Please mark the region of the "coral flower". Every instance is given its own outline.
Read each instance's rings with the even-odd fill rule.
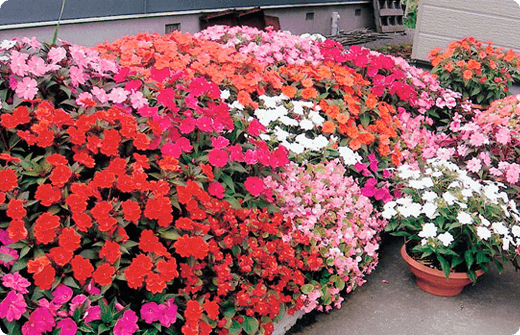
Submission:
[[[14,188],[18,186],[17,177],[15,173],[12,169],[4,169],[0,170],[0,191],[4,192],[13,190]]]

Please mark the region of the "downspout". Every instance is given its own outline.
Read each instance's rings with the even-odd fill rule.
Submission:
[[[143,14],[148,14],[148,0],[144,0],[144,5]]]

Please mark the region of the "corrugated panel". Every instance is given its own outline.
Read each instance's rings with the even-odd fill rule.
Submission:
[[[471,36],[481,41],[492,41],[498,46],[515,49],[518,53],[520,46],[520,9],[519,5],[513,0],[421,0],[419,9],[417,26],[414,38],[413,52],[412,57],[416,59],[426,59],[429,51],[437,47],[445,48],[449,42]]]
[[[64,20],[73,19],[140,14],[197,10],[205,10],[244,7],[312,4],[335,3],[356,2],[356,0],[287,0],[283,1],[277,0],[156,0],[67,0],[62,18]],[[38,22],[57,21],[63,0],[11,0],[3,3],[0,9],[0,26],[5,25]]]
[[[34,22],[54,21],[57,20],[61,9],[62,0],[11,0],[3,3],[0,9],[0,25],[14,24]],[[143,13],[144,9],[144,4],[142,0],[67,0],[64,8],[62,20],[71,19],[119,15],[126,15]]]

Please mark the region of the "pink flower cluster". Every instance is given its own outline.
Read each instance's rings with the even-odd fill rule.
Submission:
[[[364,283],[363,276],[371,272],[377,264],[377,250],[379,246],[379,232],[384,229],[386,222],[374,208],[369,198],[365,197],[354,179],[346,176],[344,166],[336,159],[323,164],[301,166],[291,163],[284,173],[280,174],[280,182],[270,177],[266,178],[266,184],[274,189],[277,196],[281,200],[278,204],[286,219],[293,222],[293,233],[284,236],[284,240],[292,240],[295,232],[299,232],[316,243],[315,247],[307,246],[309,254],[317,252],[322,259],[322,265],[314,268],[314,274],[321,276],[322,268],[332,276],[329,284],[320,286],[304,297],[305,306],[304,310],[309,311],[317,307],[319,311],[323,308],[318,301],[321,297],[330,296],[336,308],[340,308],[342,299],[339,294],[343,282],[347,292]],[[322,278],[313,278],[317,282],[321,282]],[[329,311],[332,306],[328,305],[324,308]]]
[[[317,44],[325,37],[317,35],[311,35],[307,34],[299,36],[294,35],[287,31],[276,31],[271,28],[267,28],[266,31],[261,31],[256,28],[244,26],[228,27],[230,26],[212,26],[194,35],[195,37],[211,41],[215,41],[228,47],[234,48],[240,53],[246,55],[251,55],[262,64],[273,64],[279,62],[301,65],[307,63],[318,64],[324,59]]]

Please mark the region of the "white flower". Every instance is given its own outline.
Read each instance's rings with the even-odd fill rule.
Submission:
[[[514,243],[514,242],[511,236],[507,235],[508,236],[504,236],[503,241],[503,250],[506,251],[509,249],[510,243]]]
[[[314,128],[314,126],[313,122],[307,119],[305,119],[300,122],[300,128],[304,129],[305,130],[310,130]]]
[[[418,203],[413,203],[413,202],[405,206],[400,206],[399,205],[398,210],[402,216],[406,217],[412,216],[414,217],[418,217],[421,213],[422,206]]]
[[[325,120],[319,113],[315,111],[311,111],[308,116],[311,121],[317,126],[321,126],[324,122]]]
[[[437,210],[437,205],[433,203],[429,202],[428,202],[423,205],[422,211],[428,218],[433,219],[438,215]]]
[[[516,225],[512,227],[512,234],[516,237],[520,237],[520,226]]]
[[[462,224],[471,224],[473,221],[473,219],[470,214],[469,214],[465,212],[459,212],[457,216],[457,220]]]
[[[421,231],[417,236],[425,238],[434,237],[437,235],[437,227],[432,223],[426,223],[423,227]]]
[[[382,216],[386,219],[390,219],[395,215],[397,214],[397,210],[396,212],[395,207],[397,203],[394,201],[390,201],[383,206],[384,211],[383,209]]]
[[[485,227],[480,226],[478,227],[477,228],[477,234],[482,240],[486,240],[490,238],[491,236],[491,232],[489,229]]]
[[[454,239],[452,235],[448,232],[444,232],[446,233],[441,234],[438,236],[437,237],[443,244],[446,247],[448,247]]]
[[[443,194],[443,198],[449,206],[453,205],[455,201],[456,200],[457,200],[455,196],[453,196],[450,192],[446,192]]]
[[[8,50],[15,46],[17,42],[16,41],[8,40],[3,40],[0,44],[0,49]]]
[[[431,191],[427,191],[423,193],[422,198],[425,201],[430,202],[436,199],[437,198],[437,194],[435,192]]]
[[[281,123],[287,126],[298,126],[298,121],[292,118],[285,115],[283,117],[282,115],[279,119]]]
[[[508,235],[509,232],[503,222],[494,222],[492,225],[492,229],[498,234],[505,236]]]
[[[481,223],[487,227],[490,226],[491,223],[484,217],[483,216],[479,214],[479,217],[481,221]]]
[[[338,150],[339,153],[344,162],[345,165],[353,165],[359,162],[362,160],[361,156],[357,153],[353,151],[348,147],[339,147]]]
[[[290,135],[289,133],[278,126],[277,126],[274,131],[274,133],[279,142],[283,142],[287,140],[287,139]]]
[[[227,100],[230,96],[230,91],[228,90],[223,90],[222,92],[221,90],[220,98],[223,100]]]
[[[286,145],[285,144],[283,145],[287,147],[288,151],[289,150],[296,154],[300,154],[304,152],[305,148],[300,144],[296,143],[291,143]]]
[[[412,170],[410,166],[408,165],[403,165],[398,168],[398,174],[400,178],[405,179],[415,178],[414,179],[420,178],[421,174],[420,172],[416,170]]]

